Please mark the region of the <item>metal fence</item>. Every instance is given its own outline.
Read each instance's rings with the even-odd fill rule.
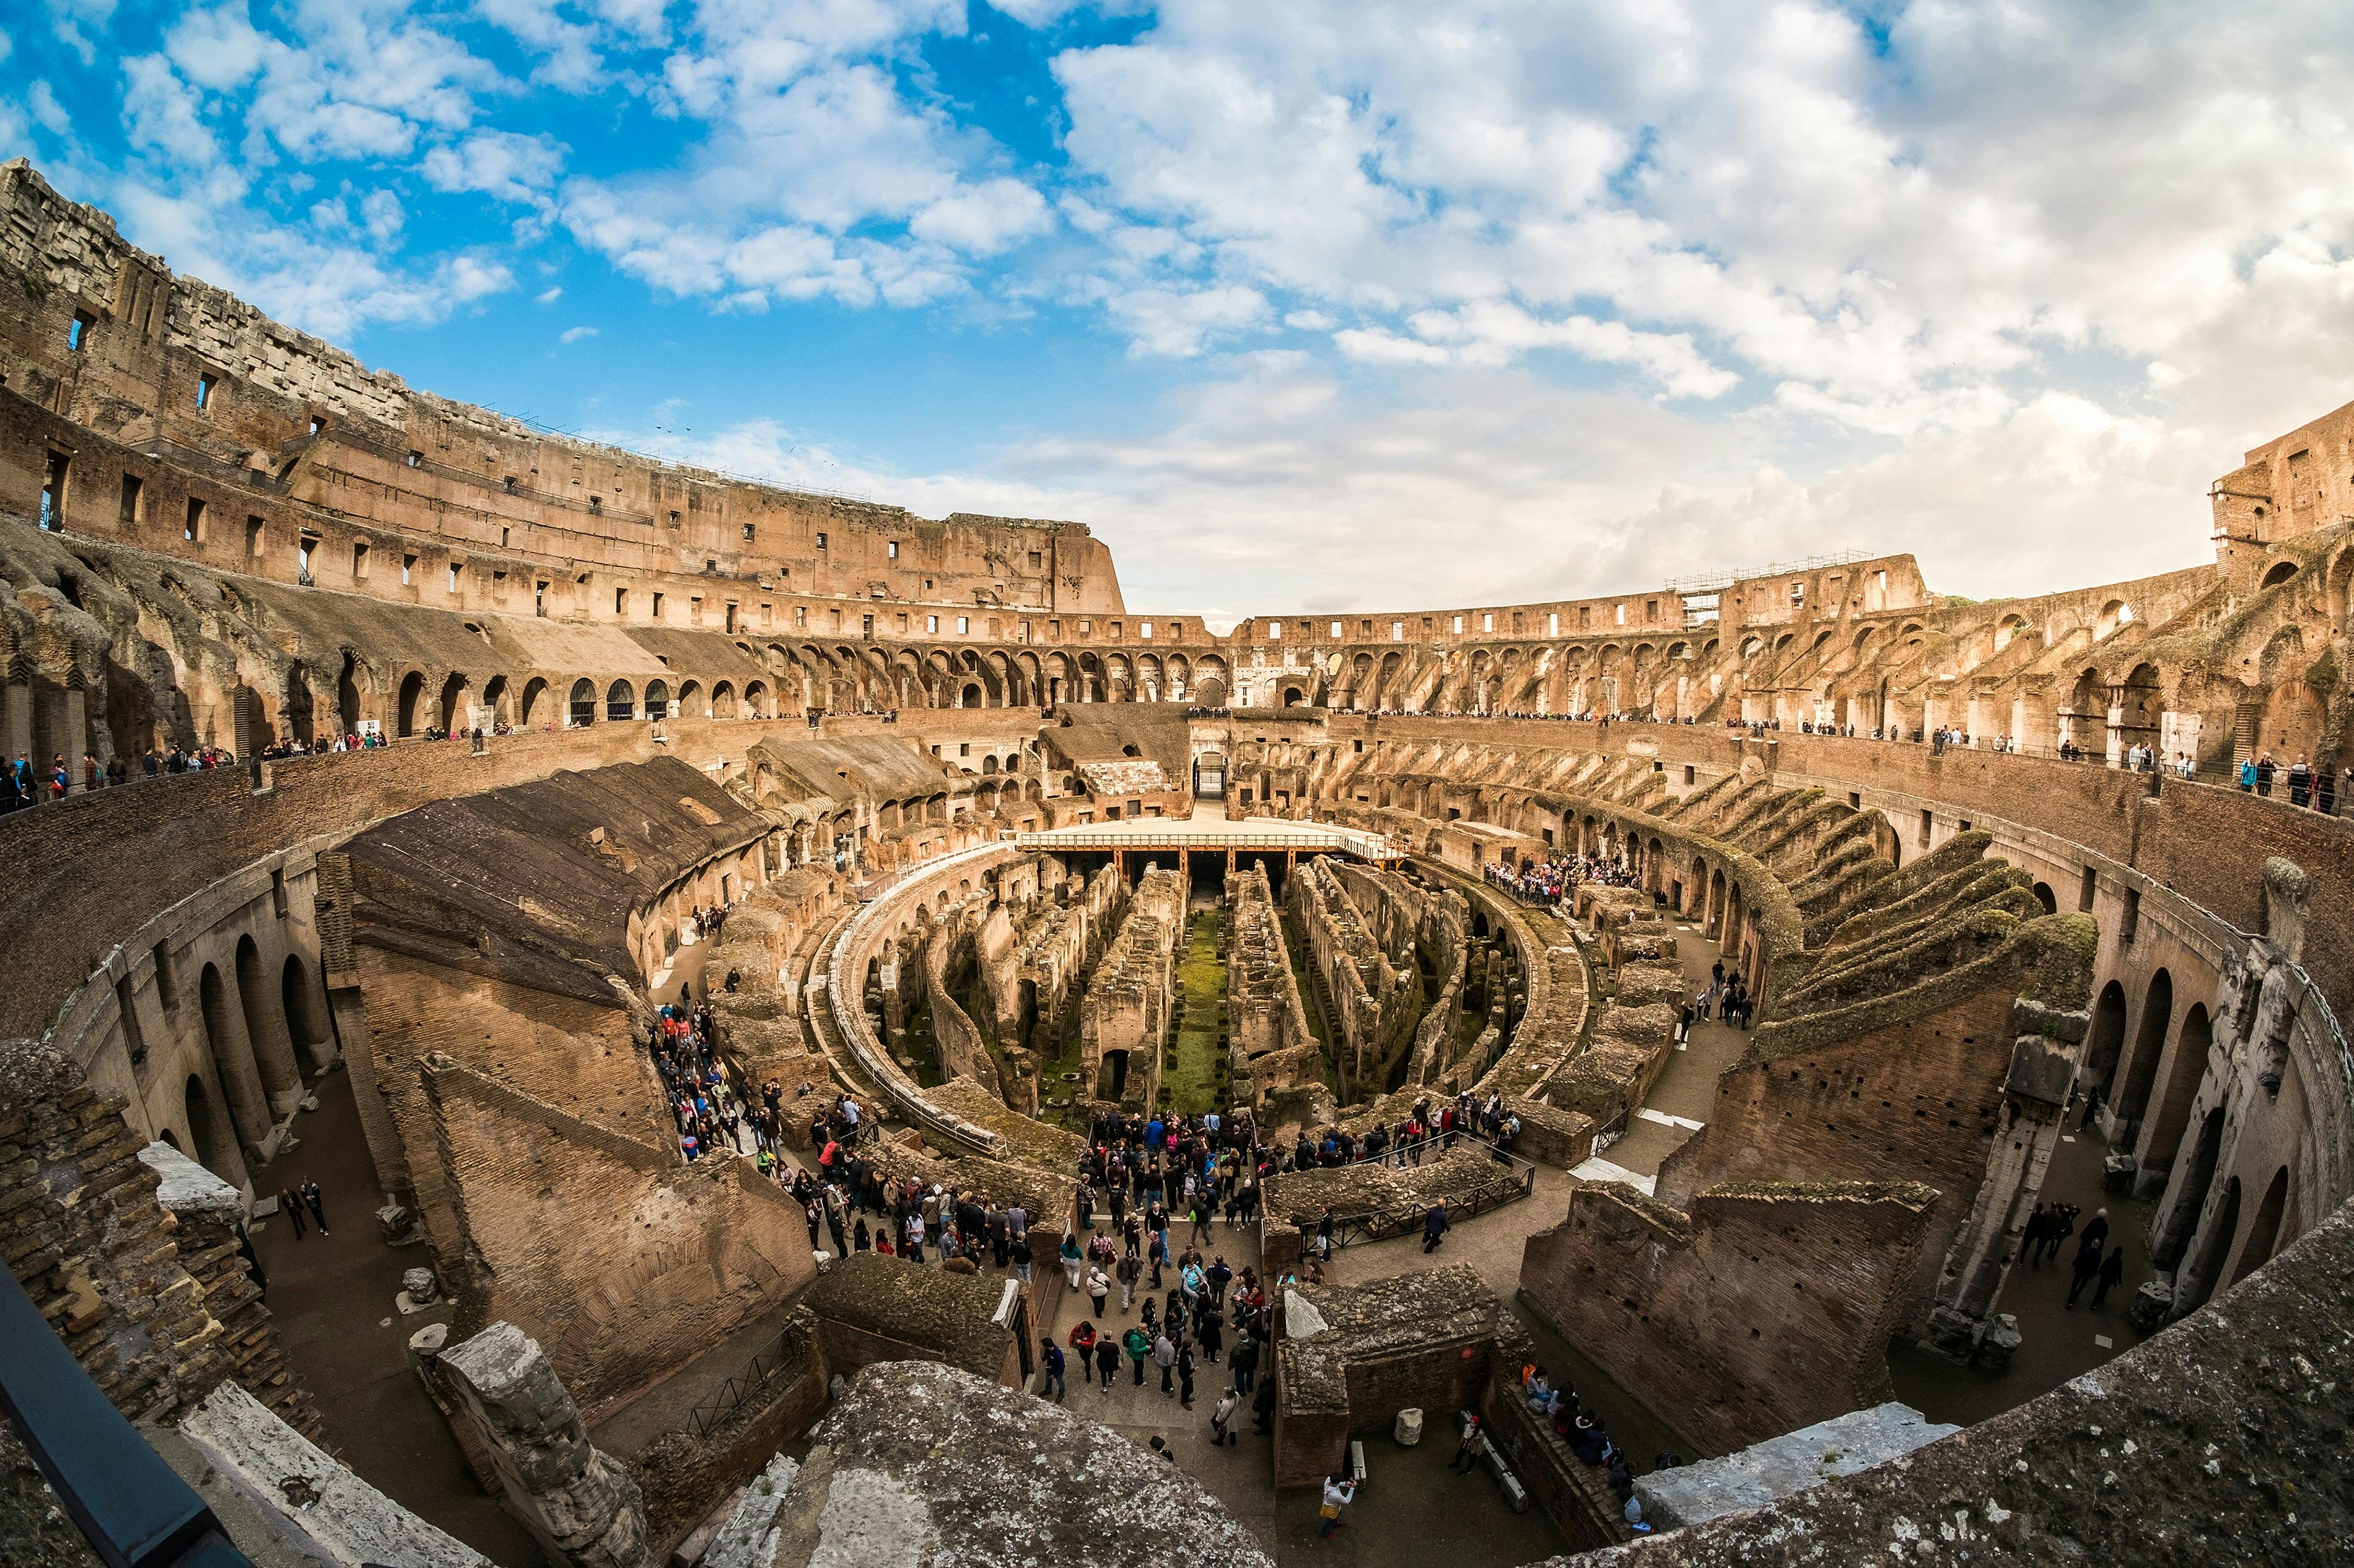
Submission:
[[[806,1363],[806,1357],[791,1353],[804,1330],[790,1325],[776,1335],[723,1383],[689,1410],[684,1423],[698,1438],[706,1438],[756,1402],[778,1375]]]
[[[1533,1162],[1512,1155],[1490,1140],[1458,1132],[1456,1143],[1486,1149],[1497,1162],[1508,1168],[1517,1180],[1511,1185],[1482,1189],[1461,1205],[1447,1204],[1449,1221],[1470,1218],[1532,1195],[1536,1167]],[[1426,1209],[1410,1208],[1374,1211],[1334,1219],[1331,1242],[1335,1249],[1360,1242],[1385,1240],[1419,1233],[1425,1222]],[[1447,1135],[1440,1134],[1384,1151],[1378,1160],[1357,1161],[1361,1164],[1377,1163],[1402,1171],[1421,1163],[1425,1152],[1444,1153]],[[1305,1252],[1321,1221],[1299,1224]]]

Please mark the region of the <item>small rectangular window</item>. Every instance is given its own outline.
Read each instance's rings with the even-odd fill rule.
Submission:
[[[895,540],[888,542],[887,548],[888,558],[896,560],[899,557],[900,550],[899,543]]]
[[[822,552],[828,549],[828,535],[822,531],[815,535],[815,548]]]
[[[592,514],[601,514],[602,495],[592,494],[589,499],[588,509]]]
[[[461,567],[453,563],[448,569],[448,577],[447,591],[454,595],[460,591]]]
[[[1460,634],[1465,629],[1465,618],[1460,615],[1457,615],[1452,618],[1452,630],[1454,633]]]
[[[796,605],[793,610],[793,625],[796,630],[806,629],[807,623],[807,606]]]
[[[773,628],[774,623],[774,612],[773,604],[764,602],[760,607],[760,617],[761,624],[764,629]]]
[[[615,613],[617,617],[626,616],[627,598],[627,589],[616,588],[615,593]]]
[[[665,598],[663,593],[657,591],[652,595],[651,618],[659,622],[663,618]],[[700,600],[695,601],[699,605]]]
[[[939,627],[939,618],[936,615],[930,615],[926,618],[926,630],[929,633],[938,633]]]
[[[207,536],[207,504],[202,499],[191,498],[186,502],[186,511],[184,522],[184,539],[188,542],[202,543]]]
[[[309,420],[309,434],[313,438],[324,433],[326,427],[324,418],[313,414]]]
[[[168,954],[164,944],[158,943],[151,950],[151,958],[159,1003],[167,1009],[175,1005],[176,1001],[176,982]]]
[[[1077,631],[1080,636],[1091,635],[1092,628],[1091,620],[1082,620],[1077,624]]]
[[[1028,553],[1028,569],[1034,574],[1043,570],[1043,555],[1041,551],[1033,550]]]
[[[1548,616],[1548,626],[1547,636],[1552,637],[1558,637],[1560,633],[1560,616],[1558,612],[1550,612]]]
[[[1329,637],[1332,640],[1338,641],[1343,637],[1343,627],[1341,621],[1335,620],[1329,623]]]
[[[245,553],[249,558],[259,558],[264,552],[264,523],[262,517],[249,514],[246,520],[245,528]]]
[[[1150,621],[1140,622],[1140,634],[1141,640],[1153,640],[1154,630],[1153,623]]]
[[[366,541],[355,541],[352,548],[352,575],[355,580],[364,578],[366,575],[369,547]]]
[[[961,617],[957,618],[957,633],[960,636],[969,635],[970,627],[970,617]]]
[[[1268,622],[1268,641],[1280,641],[1283,637],[1283,622],[1279,620],[1276,620]]]
[[[550,583],[545,580],[536,580],[535,584],[535,599],[534,602],[535,615],[544,619],[546,615],[546,593]]]
[[[500,530],[500,537],[499,542],[502,548],[509,547],[510,541],[510,529],[506,526],[502,526]]]
[[[2128,887],[2124,894],[2124,903],[2118,927],[2120,943],[2128,945],[2134,942],[2137,935],[2139,907],[2141,895],[2138,889]]]
[[[508,475],[504,477],[503,486],[505,493],[510,494],[516,493],[518,487],[518,482],[515,476]]]
[[[724,620],[725,630],[731,635],[737,630],[737,605],[736,601],[729,601],[725,605]]]
[[[403,586],[411,586],[413,582],[413,574],[418,556],[412,553],[407,553],[402,556],[401,582]]]
[[[271,901],[273,913],[276,917],[282,919],[289,915],[289,903],[284,873],[281,869],[274,869],[271,873]]]
[[[1933,810],[1924,808],[1919,813],[1918,842],[1925,847],[1930,843],[1933,829]]]
[[[1394,642],[1402,642],[1404,635],[1405,626],[1404,621],[1393,621],[1391,627],[1391,636],[1390,640]]]
[[[1688,765],[1683,768],[1683,784],[1688,787],[1694,785],[1696,779],[1696,769],[1694,766]]]
[[[143,482],[137,475],[126,474],[122,478],[120,521],[124,527],[133,526],[141,520]]]
[[[741,535],[743,541],[748,543],[754,542],[756,537],[756,524],[748,522],[742,524]]]
[[[217,378],[211,373],[199,374],[197,379],[196,399],[196,408],[200,412],[207,410]]]
[[[1482,617],[1482,630],[1486,632],[1492,632],[1495,629],[1495,618],[1493,612],[1483,612]]]
[[[69,352],[80,353],[87,347],[90,334],[96,324],[94,316],[86,312],[76,312],[69,324],[68,344]]]
[[[411,450],[406,455],[406,465],[415,469],[422,464],[424,455],[420,450]]]

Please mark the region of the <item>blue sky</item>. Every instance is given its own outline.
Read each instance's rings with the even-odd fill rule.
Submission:
[[[2354,21],[2344,5],[1748,5],[1594,0],[1449,7],[1366,0],[1124,5],[612,0],[236,1],[27,0],[0,19],[0,154],[30,155],[62,190],[113,210],[133,240],[425,387],[631,446],[911,506],[1078,518],[1113,543],[1132,606],[1240,613],[1512,599],[1636,588],[1681,572],[1854,546],[1916,551],[1935,586],[1982,597],[2187,566],[2206,554],[2203,490],[2240,450],[2345,402],[2354,314],[2354,143],[2345,106]]]

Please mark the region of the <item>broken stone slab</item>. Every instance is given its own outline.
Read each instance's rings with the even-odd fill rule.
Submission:
[[[1638,1477],[1634,1483],[1647,1519],[1660,1530],[1686,1526],[1775,1502],[1830,1479],[1881,1465],[1961,1430],[1958,1426],[1930,1422],[1918,1411],[1893,1401],[1805,1427],[1729,1455]]]
[[[2171,1315],[2175,1298],[2175,1276],[2170,1272],[2156,1273],[2140,1286],[2126,1311],[2126,1321],[2137,1330],[2145,1333],[2152,1332],[2164,1324]]]

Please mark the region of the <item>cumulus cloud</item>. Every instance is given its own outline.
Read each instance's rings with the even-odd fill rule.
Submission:
[[[568,345],[599,335],[599,329],[592,326],[581,325],[567,329],[559,334],[559,343]]]

